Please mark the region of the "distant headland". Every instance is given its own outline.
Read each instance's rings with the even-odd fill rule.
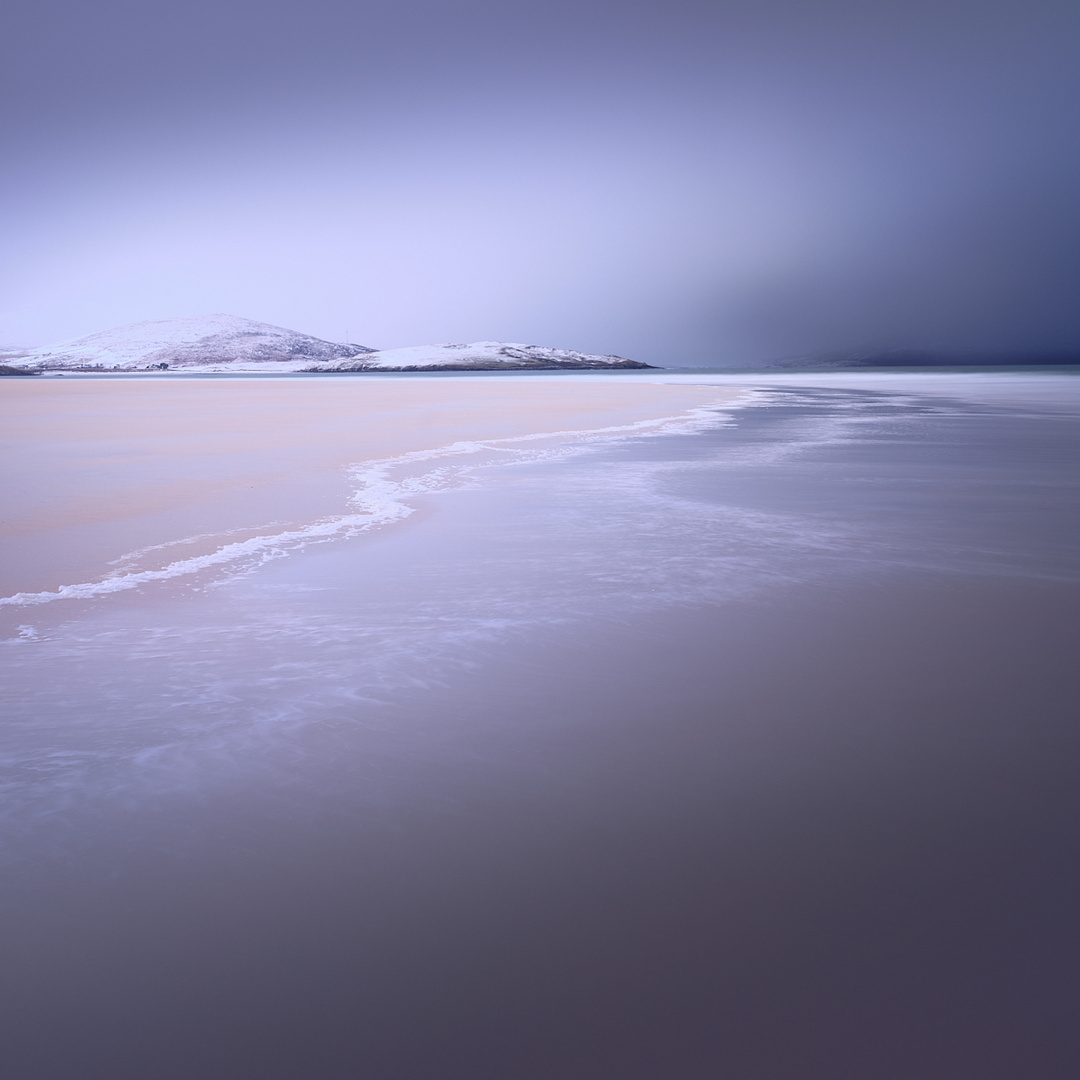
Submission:
[[[380,350],[357,344],[330,342],[281,327],[228,315],[221,314],[131,324],[59,344],[30,350],[18,355],[6,354],[3,374],[32,374],[54,371],[91,372],[242,372],[275,373],[544,370],[575,369],[645,369],[653,366],[614,355],[600,355],[533,345],[487,341],[465,344],[444,344]]]
[[[893,349],[860,351],[814,355],[774,361],[765,366],[769,369],[806,370],[823,370],[865,368],[944,368],[1027,367],[1080,365],[1080,352],[1074,351],[972,352],[954,352]]]

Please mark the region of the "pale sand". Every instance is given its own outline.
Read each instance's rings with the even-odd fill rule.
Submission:
[[[672,382],[662,375],[578,375],[538,377],[387,377],[118,379],[112,378],[5,380],[0,385],[0,595],[55,589],[62,585],[96,580],[109,571],[111,562],[137,549],[203,535],[182,554],[211,548],[224,534],[306,522],[345,512],[352,489],[345,470],[351,464],[443,446],[459,440],[493,439],[561,430],[581,431],[657,419],[739,396],[702,380]]]

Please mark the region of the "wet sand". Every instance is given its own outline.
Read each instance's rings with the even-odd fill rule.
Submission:
[[[495,439],[560,430],[577,431],[653,420],[737,395],[739,391],[658,378],[577,374],[559,377],[384,377],[123,379],[102,377],[3,381],[0,396],[0,595],[51,589],[100,577],[117,558],[138,549],[204,536],[183,549],[186,556],[212,550],[223,534],[249,535],[271,526],[304,522],[342,512],[352,491],[345,466],[470,439]]]
[[[135,590],[72,609],[68,622],[5,643],[5,886],[0,892],[0,1039],[8,1072],[22,1080],[310,1080],[716,1080],[1072,1079],[1078,1071],[1080,736],[1074,717],[1080,696],[1077,474],[1080,423],[1056,407],[1072,384],[1032,383],[1047,409],[1007,409],[994,379],[960,387],[990,405],[795,391],[718,426],[490,471],[406,524],[315,547],[189,594]],[[924,378],[893,386],[930,396]]]
[[[815,1080],[916,1077],[1071,1080],[1080,1051],[1072,1010],[1079,995],[1080,949],[1075,931],[1078,735],[1071,715],[1080,687],[1073,652],[1077,589],[917,575],[890,585],[791,590],[769,599],[662,615],[629,627],[601,620],[511,646],[446,685],[412,691],[399,703],[404,716],[445,720],[421,752],[395,732],[313,731],[295,782],[331,793],[320,809],[282,784],[158,806],[136,824],[124,813],[70,821],[95,858],[42,865],[7,888],[2,937],[7,976],[0,1011],[8,1068],[23,1080],[135,1078],[453,1080],[708,1080],[720,1076]],[[364,797],[365,774],[390,768],[414,794],[407,802],[373,808]]]

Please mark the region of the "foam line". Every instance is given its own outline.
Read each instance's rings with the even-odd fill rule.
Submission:
[[[89,600],[233,564],[245,572],[311,544],[346,538],[407,518],[416,509],[405,502],[406,498],[457,488],[470,465],[437,468],[421,475],[394,481],[389,474],[394,467],[495,452],[506,453],[514,464],[579,450],[591,443],[647,435],[689,433],[727,422],[719,402],[712,406],[700,406],[675,416],[584,430],[561,430],[487,440],[461,440],[430,450],[416,451],[351,466],[349,472],[361,485],[350,499],[355,512],[272,534],[227,543],[212,553],[176,560],[160,568],[113,573],[98,581],[64,585],[54,591],[22,592],[0,598],[0,606],[34,606],[61,600]],[[519,444],[530,444],[556,440],[572,443],[553,451],[519,448]],[[723,409],[750,402],[757,394],[750,390],[735,403],[725,399]],[[122,563],[154,549],[150,547],[116,561]],[[154,545],[164,549],[172,544]]]

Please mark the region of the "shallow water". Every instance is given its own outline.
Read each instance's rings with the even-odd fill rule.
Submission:
[[[490,450],[398,464],[387,474],[413,517],[318,543],[93,599],[27,605],[20,635],[4,644],[7,711],[3,740],[12,1059],[20,1076],[644,1077],[742,1075],[789,1077],[1073,1075],[1077,1045],[1066,1016],[1076,1003],[1075,864],[1077,530],[1080,520],[1080,408],[1005,405],[931,395],[913,388],[767,387],[753,403],[663,434],[529,442],[522,453]]]

